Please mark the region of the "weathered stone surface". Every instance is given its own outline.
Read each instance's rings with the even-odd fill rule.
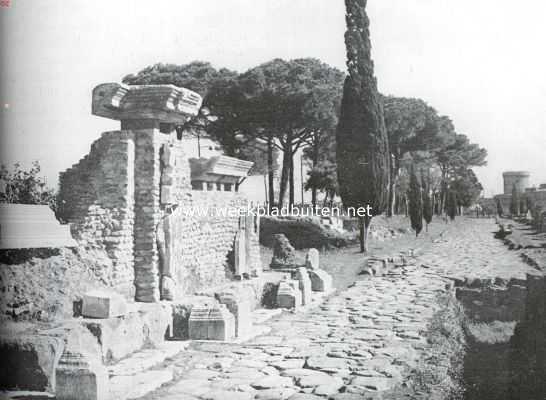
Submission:
[[[309,305],[312,301],[312,284],[308,274],[307,269],[303,267],[299,267],[296,273],[296,278],[299,283],[299,288],[302,294],[302,305]]]
[[[221,304],[225,304],[230,312],[235,316],[235,336],[239,338],[243,338],[249,335],[252,329],[251,310],[250,298],[243,293],[238,293],[234,290],[218,293],[218,299]]]
[[[312,248],[310,249],[309,249],[306,255],[306,265],[305,263],[306,268],[310,269],[311,270],[319,269],[319,252],[316,248]]]
[[[108,400],[108,375],[106,367],[103,365],[100,351],[97,340],[87,331],[82,327],[72,323],[65,335],[65,347],[63,353],[55,370],[56,389],[55,387],[56,400]]]
[[[100,319],[115,317],[125,315],[127,312],[127,304],[125,299],[120,295],[112,291],[101,290],[89,291],[83,296],[82,313],[83,317],[98,318],[102,318]]]
[[[279,284],[276,299],[277,306],[281,308],[296,309],[301,306],[302,302],[302,294],[299,288],[299,282],[297,281],[285,278]]]
[[[191,339],[212,340],[218,340],[227,341],[232,340],[235,336],[235,319],[224,304],[220,304],[215,306],[194,307],[191,312],[189,320],[189,335]]]
[[[120,359],[140,349],[146,344],[156,345],[164,342],[166,333],[170,332],[173,319],[171,305],[158,303],[150,304],[138,303],[133,305],[132,310],[124,316],[104,319],[84,319],[80,322],[99,340],[102,356],[105,362],[109,362]]]
[[[296,392],[296,390],[292,388],[274,388],[270,389],[259,390],[256,394],[255,397],[256,400],[284,400],[288,398]]]
[[[0,372],[0,390],[13,390],[46,391],[53,392],[55,388],[55,369],[64,347],[61,339],[56,337],[41,335],[27,335],[13,331],[2,332],[0,339],[0,353],[2,357]]]
[[[273,257],[269,267],[272,269],[292,269],[296,267],[296,255],[294,247],[290,243],[284,234],[274,234],[273,237]]]
[[[311,282],[313,291],[324,292],[328,292],[333,289],[332,284],[332,278],[326,271],[322,270],[310,270],[309,275]]]
[[[288,377],[276,376],[266,376],[255,381],[250,385],[258,390],[263,389],[269,389],[281,387],[289,387],[293,385],[292,379]]]
[[[398,382],[395,378],[391,378],[382,376],[366,377],[357,376],[351,380],[351,385],[363,388],[367,390],[374,391],[384,391],[393,388]]]

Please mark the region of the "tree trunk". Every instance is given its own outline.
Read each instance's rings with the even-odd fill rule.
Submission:
[[[359,229],[360,233],[359,237],[360,245],[360,252],[363,253],[367,253],[368,249],[368,235],[371,222],[371,218],[369,217],[360,217],[358,218],[359,224]]]
[[[268,203],[269,212],[274,205],[275,200],[274,191],[274,186],[273,153],[273,139],[269,137],[268,142],[268,146],[267,150],[268,158],[267,163],[268,161],[268,194],[269,198]]]
[[[289,174],[290,170],[290,153],[287,149],[283,149],[283,161],[280,184],[278,205],[279,209],[283,207],[285,195],[287,190]]]
[[[294,190],[295,192],[294,181],[294,155],[291,151],[290,153],[289,166],[290,166],[289,171],[289,207],[291,207],[294,203],[295,199],[295,195]]]
[[[398,177],[399,169],[399,163],[396,156],[393,154],[391,154],[391,172],[389,188],[389,201],[387,209],[387,217],[391,217],[395,214],[396,194],[396,185]]]

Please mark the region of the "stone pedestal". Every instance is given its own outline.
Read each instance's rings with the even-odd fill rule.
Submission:
[[[189,333],[190,339],[205,340],[218,340],[227,341],[232,340],[235,336],[235,319],[224,304],[212,306],[208,306],[196,307],[192,309],[189,320]]]
[[[278,308],[296,309],[300,307],[302,303],[302,294],[299,288],[299,283],[298,281],[285,278],[279,283],[279,287],[277,292],[276,301]]]
[[[65,352],[62,357],[56,370],[56,400],[108,400],[108,379],[107,368],[98,362],[92,362],[86,361],[83,355],[76,353]]]
[[[250,299],[231,291],[218,294],[220,304],[225,304],[230,313],[234,315],[235,321],[235,336],[239,338],[244,337],[250,334],[252,327]]]
[[[124,298],[120,295],[114,292],[98,290],[87,292],[83,297],[82,314],[84,317],[104,319],[124,315],[127,313],[127,304]]]
[[[331,291],[333,287],[332,284],[332,278],[326,271],[318,269],[320,270],[310,270],[309,275],[311,282],[313,291],[323,292],[327,292]]]
[[[303,267],[299,267],[296,273],[296,278],[299,283],[299,288],[301,292],[302,296],[302,304],[307,305],[311,303],[312,299],[311,300],[312,292],[312,286],[307,269]]]

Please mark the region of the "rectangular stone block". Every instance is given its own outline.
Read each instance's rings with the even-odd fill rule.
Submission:
[[[309,270],[309,276],[311,280],[312,288],[313,291],[323,292],[327,292],[331,291],[333,287],[332,284],[332,278],[326,271],[318,269],[320,270]]]
[[[105,367],[98,364],[84,365],[86,366],[72,365],[59,366],[56,371],[56,390],[55,395],[57,400],[108,400],[108,375]]]
[[[235,321],[235,336],[239,338],[244,337],[250,334],[252,328],[251,307],[250,299],[228,292],[219,294],[219,300],[221,304],[225,304],[229,311],[234,315]]]
[[[301,292],[302,296],[302,304],[307,305],[311,303],[312,299],[312,286],[307,269],[303,267],[299,267],[296,273],[296,278],[299,283],[299,288]]]
[[[82,314],[84,317],[95,318],[99,318],[103,319],[125,315],[127,312],[127,304],[124,298],[120,295],[114,292],[102,291],[97,290],[86,293],[83,298],[82,310]]]
[[[279,283],[279,287],[277,292],[276,301],[278,307],[281,308],[294,309],[298,309],[302,304],[302,294],[299,288],[299,282],[294,280],[285,279]]]
[[[201,340],[218,340],[227,341],[232,340],[235,336],[235,318],[229,311],[224,304],[214,306],[196,307],[192,309],[189,320],[189,333],[190,339]]]

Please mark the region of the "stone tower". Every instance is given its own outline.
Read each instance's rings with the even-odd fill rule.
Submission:
[[[512,193],[513,187],[515,185],[517,192],[523,193],[528,186],[529,188],[530,173],[526,171],[507,171],[503,173],[504,189],[504,194],[508,194],[508,195]]]

